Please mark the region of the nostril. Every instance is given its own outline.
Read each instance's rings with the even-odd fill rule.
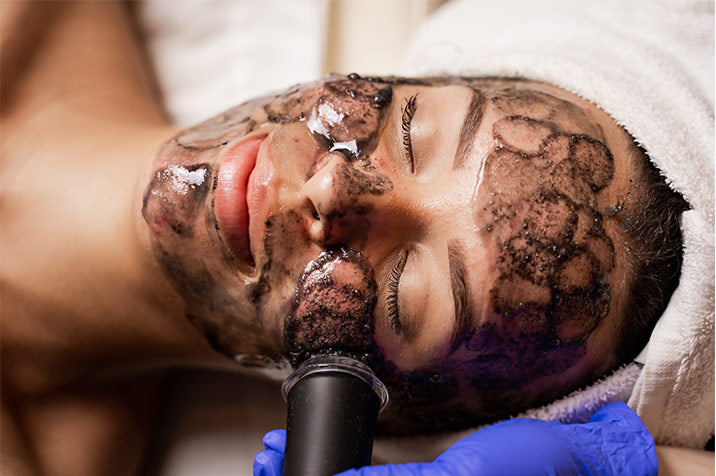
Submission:
[[[309,217],[314,221],[321,221],[321,216],[317,207],[317,205],[310,197],[305,200],[303,210],[304,208],[304,216]]]
[[[349,143],[336,143],[331,150],[330,153],[335,154],[340,154],[343,160],[350,162],[354,162],[357,158],[358,152],[357,147],[354,140]]]
[[[308,200],[306,203],[305,213],[306,227],[308,234],[314,242],[321,244],[325,239],[326,231],[325,227],[329,223],[322,219],[321,215],[312,201]]]
[[[333,151],[326,154],[320,159],[317,168],[317,172],[304,183],[301,189],[304,201],[301,207],[301,214],[313,239],[320,241],[326,239],[335,225],[333,218],[336,214],[344,211],[346,201],[342,195],[337,193],[342,191],[341,181],[345,181],[346,172],[344,168],[349,166],[341,153]]]
[[[303,211],[303,215],[307,232],[312,239],[318,242],[323,238],[325,222],[321,220],[321,216],[315,204],[312,200],[308,199],[304,202]]]

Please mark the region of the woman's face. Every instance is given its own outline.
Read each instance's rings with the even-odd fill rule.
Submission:
[[[629,192],[625,154],[612,154],[609,145],[619,142],[601,112],[555,87],[526,81],[447,79],[363,79],[353,76],[333,77],[241,105],[176,136],[159,150],[145,196],[143,210],[156,256],[186,302],[187,316],[201,327],[212,344],[225,354],[288,355],[294,362],[318,351],[354,352],[364,356],[389,388],[396,425],[419,414],[428,427],[432,411],[442,414],[440,426],[458,426],[464,417],[488,419],[557,397],[614,366],[609,340],[617,318],[614,298],[620,251],[607,207]]]

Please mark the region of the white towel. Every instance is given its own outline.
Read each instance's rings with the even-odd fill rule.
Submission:
[[[145,46],[160,89],[164,107],[175,125],[190,126],[244,101],[271,92],[284,89],[296,83],[315,80],[322,72],[322,54],[328,10],[327,0],[264,0],[260,2],[252,0],[177,0],[169,2],[165,0],[146,0],[136,5],[136,12]]]
[[[708,1],[645,1],[501,0],[497,2],[455,1],[446,4],[427,21],[411,43],[403,73],[411,75],[444,74],[521,77],[549,82],[587,99],[603,108],[641,144],[672,187],[685,197],[693,208],[682,215],[685,253],[680,283],[653,333],[647,349],[642,353],[643,371],[634,364],[595,385],[545,407],[529,411],[524,415],[566,421],[583,421],[584,416],[609,401],[624,400],[641,416],[657,443],[702,448],[714,431],[714,186],[714,4]],[[465,432],[431,440],[435,451],[425,454],[425,442],[381,441],[375,454],[382,460],[429,459]]]

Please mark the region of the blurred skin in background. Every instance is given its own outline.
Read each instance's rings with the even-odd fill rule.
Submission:
[[[155,414],[165,369],[186,365],[231,366],[234,355],[253,365],[269,365],[284,358],[298,359],[320,349],[361,353],[388,386],[392,400],[381,421],[383,431],[410,433],[462,427],[492,420],[555,399],[619,366],[614,340],[624,316],[624,293],[634,277],[627,264],[624,232],[630,225],[623,205],[641,194],[635,185],[637,152],[629,136],[597,107],[551,85],[517,80],[438,78],[421,79],[332,77],[247,103],[186,131],[175,130],[164,121],[121,7],[110,3],[52,5],[33,11],[28,4],[3,4],[2,71],[3,182],[2,223],[3,468],[71,474],[127,474],[138,469]],[[361,328],[348,319],[356,308],[372,318]],[[310,282],[306,269],[321,269],[320,282]],[[348,273],[340,271],[346,262],[359,264]]]

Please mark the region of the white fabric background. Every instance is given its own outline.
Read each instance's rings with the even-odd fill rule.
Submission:
[[[138,4],[138,16],[145,36],[144,40],[162,92],[165,106],[176,125],[189,126],[221,112],[248,99],[302,82],[314,80],[321,76],[328,0],[151,0]]]

